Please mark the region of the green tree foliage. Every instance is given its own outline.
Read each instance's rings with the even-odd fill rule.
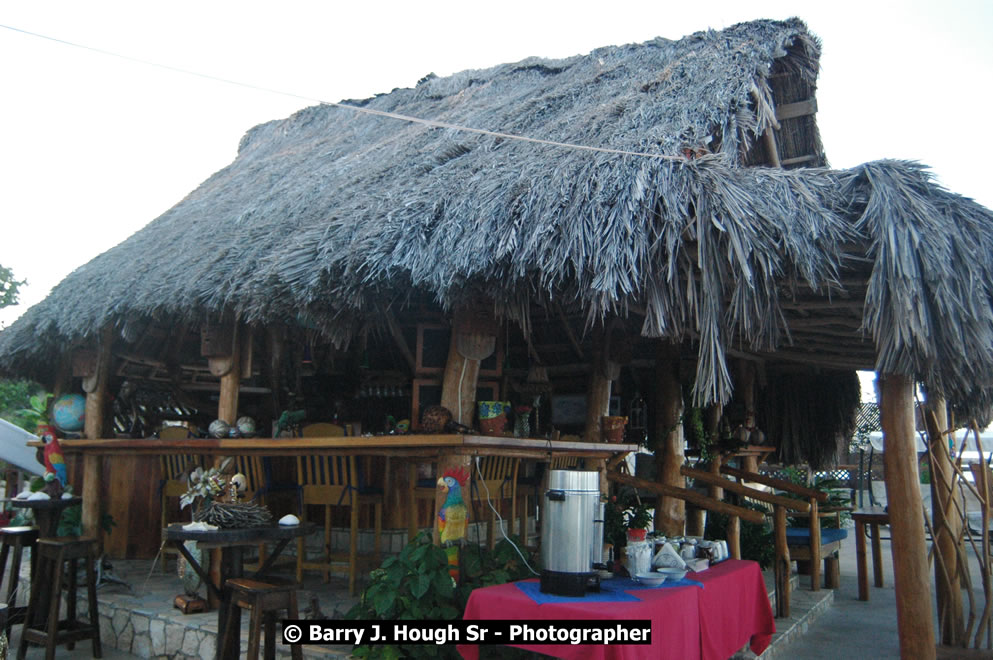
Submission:
[[[0,308],[7,307],[18,303],[18,298],[19,290],[22,285],[26,284],[26,280],[16,280],[12,270],[0,265]]]
[[[37,426],[27,426],[32,420],[27,420],[18,411],[32,408],[31,396],[44,396],[43,388],[36,383],[29,380],[0,380],[0,419],[4,419],[33,432]]]

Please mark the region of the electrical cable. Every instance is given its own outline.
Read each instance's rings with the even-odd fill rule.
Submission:
[[[686,162],[686,157],[592,146],[524,136],[508,133],[466,126],[342,103],[328,101],[308,96],[244,82],[142,59],[33,32],[8,25],[0,24],[0,28],[68,46],[145,65],[226,84],[288,97],[319,104],[426,126],[476,134],[499,138],[549,146],[616,155],[641,157],[682,162]]]
[[[480,457],[476,456],[474,461],[479,480],[483,485],[486,492],[486,500],[489,507],[496,516],[499,523],[499,529],[502,536],[515,550],[520,557],[527,568],[533,575],[540,576],[538,572],[533,569],[516,543],[510,539],[506,532],[503,519],[498,510],[493,506],[489,490],[480,468]],[[526,534],[526,530],[522,530],[522,534]]]

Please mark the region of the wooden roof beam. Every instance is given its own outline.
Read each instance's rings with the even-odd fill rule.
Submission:
[[[817,110],[816,98],[811,98],[803,101],[781,105],[776,108],[776,117],[777,121],[781,121],[815,114]]]

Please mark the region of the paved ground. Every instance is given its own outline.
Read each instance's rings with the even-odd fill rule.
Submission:
[[[775,650],[775,658],[786,658],[800,660],[850,660],[899,658],[899,643],[892,566],[889,541],[883,541],[884,588],[870,587],[870,602],[857,601],[857,587],[854,530],[852,530],[841,552],[841,588],[835,592],[834,604],[816,619],[804,636]],[[90,658],[90,644],[84,641],[71,652],[61,647],[56,654],[57,658]],[[139,657],[104,646],[104,657],[112,660]],[[952,650],[943,657],[951,658],[978,657],[993,658],[993,653],[987,652],[976,655]],[[324,590],[316,591],[322,594],[322,607],[329,614],[337,604]],[[978,571],[974,565],[973,572],[978,604],[982,602],[982,592],[978,585]],[[158,591],[157,580],[154,576],[151,582],[143,582],[148,591]],[[34,648],[29,651],[27,658],[40,658],[44,655],[41,649]],[[15,657],[18,634],[15,628],[11,657]],[[881,483],[876,490],[884,504],[886,502]],[[807,578],[801,577],[800,590],[807,590]],[[136,579],[134,583],[141,592],[142,580]],[[152,597],[150,593],[137,595],[139,599]],[[925,505],[928,499],[928,489],[924,487]],[[889,537],[888,529],[884,529],[883,536]],[[163,609],[168,612],[169,606],[165,602]]]
[[[899,658],[899,639],[890,541],[883,541],[884,588],[872,587],[871,566],[871,549],[868,564],[870,587],[870,601],[858,601],[854,529],[851,530],[841,552],[841,588],[836,591],[833,605],[815,620],[806,635],[784,647],[775,657],[802,660],[850,660]],[[970,561],[974,596],[981,612],[983,597],[976,557],[972,556]],[[952,658],[975,657],[993,658],[993,652],[971,654],[955,649],[948,649],[944,657]],[[878,484],[875,492],[881,504],[885,505],[885,492],[882,484]],[[929,509],[930,487],[923,484],[922,491],[925,506]],[[881,536],[889,537],[889,529],[884,527]],[[801,589],[807,585],[801,576]],[[969,510],[979,510],[973,503]]]

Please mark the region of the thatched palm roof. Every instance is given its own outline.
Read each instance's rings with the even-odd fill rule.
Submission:
[[[731,387],[724,364],[728,344],[755,351],[782,348],[792,335],[782,300],[801,290],[816,295],[849,295],[844,274],[853,269],[869,280],[864,293],[865,333],[876,343],[880,369],[915,375],[963,399],[993,374],[993,255],[990,211],[935,186],[915,163],[882,162],[844,171],[750,167],[765,158],[757,137],[774,126],[784,164],[826,165],[812,115],[776,124],[776,107],[813,96],[819,45],[800,20],[759,21],[673,40],[599,49],[588,55],[553,61],[537,59],[436,79],[350,105],[481,129],[640,155],[576,149],[427,126],[324,104],[249,130],[234,161],[133,237],[76,270],[0,337],[0,364],[12,369],[39,359],[54,346],[89,335],[109,321],[122,326],[147,317],[196,318],[232,311],[247,322],[300,321],[342,340],[360,318],[414,287],[451,306],[472,290],[483,288],[506,313],[526,321],[528,304],[554,298],[583,308],[591,318],[635,306],[645,314],[643,335],[694,339],[699,347],[697,393],[702,400],[724,400]]]

